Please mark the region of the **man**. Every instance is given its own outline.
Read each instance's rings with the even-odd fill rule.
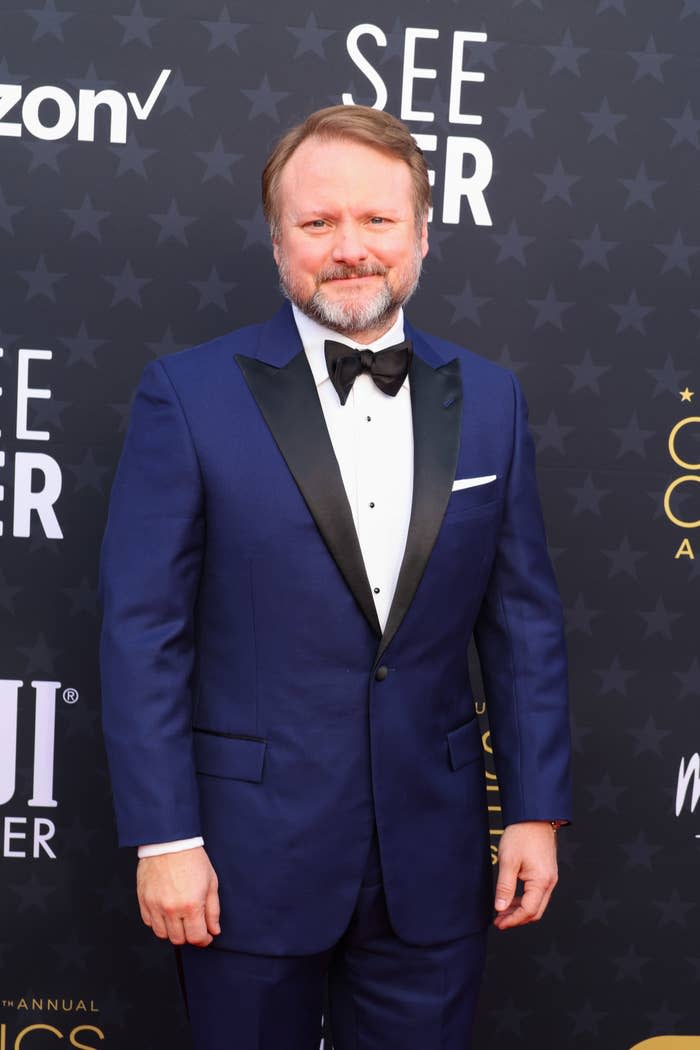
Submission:
[[[415,290],[428,243],[429,183],[423,156],[400,121],[373,109],[342,106],[316,112],[279,142],[263,173],[263,197],[286,304],[272,320],[154,363],[144,371],[113,492],[102,562],[104,720],[121,842],[139,846],[138,891],[143,921],[179,947],[196,1050],[316,1050],[325,976],[337,1050],[463,1050],[468,1044],[491,907],[490,870],[481,741],[468,677],[467,645],[474,633],[482,664],[506,828],[501,840],[495,923],[501,930],[540,918],[556,881],[555,825],[570,817],[566,672],[560,606],[546,549],[522,394],[510,374],[450,344],[411,329],[400,308]]]

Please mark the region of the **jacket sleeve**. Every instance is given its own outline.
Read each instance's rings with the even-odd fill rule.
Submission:
[[[112,782],[120,845],[133,845],[194,837],[201,833],[191,734],[192,710],[191,682],[194,660],[194,611],[200,574],[205,529],[201,475],[189,428],[178,397],[161,361],[147,365],[136,393],[128,432],[113,486],[100,563],[100,595],[104,612],[100,651],[104,732]]]
[[[496,557],[474,633],[484,681],[488,716],[505,825],[526,820],[571,819],[570,742],[566,651],[561,604],[547,548],[536,478],[534,447],[527,423],[527,408],[517,381],[513,378],[513,445]]]

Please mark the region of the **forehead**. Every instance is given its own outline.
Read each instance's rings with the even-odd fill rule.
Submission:
[[[340,139],[327,140],[311,137],[300,144],[282,170],[279,182],[279,197],[282,210],[309,209],[334,206],[372,207],[383,202],[386,209],[390,206],[399,211],[413,210],[413,192],[410,168],[402,159],[354,140]]]

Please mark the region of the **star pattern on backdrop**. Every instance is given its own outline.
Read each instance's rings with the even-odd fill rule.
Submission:
[[[89,338],[85,321],[81,323],[75,336],[58,336],[59,340],[69,349],[69,355],[65,362],[65,366],[69,367],[79,362],[83,362],[94,368],[98,367],[94,352],[105,343],[105,339]]]
[[[624,185],[628,192],[625,209],[637,204],[642,204],[652,210],[656,207],[653,197],[654,192],[666,184],[664,180],[654,179],[647,175],[645,165],[642,161],[634,178],[622,178],[618,180]]]
[[[700,149],[700,141],[699,137],[700,127],[700,120],[694,117],[691,105],[688,101],[679,117],[664,117],[665,120],[675,132],[670,143],[671,148],[686,144],[696,149]]]
[[[225,150],[221,136],[219,136],[209,152],[195,152],[195,156],[206,165],[202,179],[203,183],[218,176],[229,183],[233,183],[232,166],[241,159],[242,155]]]
[[[206,29],[210,36],[208,48],[209,53],[221,47],[226,48],[236,55],[240,54],[238,37],[245,30],[250,28],[249,23],[240,23],[232,21],[227,5],[222,8],[220,18],[215,21],[205,21],[201,23]]]
[[[688,671],[682,671],[676,670],[672,671],[673,676],[680,682],[680,698],[683,699],[689,696],[696,696],[700,697],[700,663],[697,657],[693,657],[690,665]]]
[[[443,297],[453,306],[454,310],[451,321],[453,325],[465,319],[469,320],[478,326],[481,324],[480,315],[480,308],[490,301],[489,297],[478,296],[473,289],[471,281],[466,279],[462,292],[456,295],[446,293]]]
[[[38,297],[47,299],[56,303],[56,291],[54,286],[66,277],[65,273],[52,272],[48,270],[43,254],[38,259],[33,270],[18,270],[18,275],[27,285],[25,300],[28,301]]]
[[[644,639],[658,635],[671,641],[673,624],[682,618],[682,614],[672,612],[666,608],[663,599],[660,595],[654,609],[650,611],[639,610],[638,614],[646,623]]]
[[[626,303],[618,304],[611,304],[611,309],[617,314],[619,319],[616,331],[620,333],[631,328],[641,334],[645,334],[645,327],[644,323],[647,316],[654,312],[655,307],[642,305],[638,299],[636,290],[632,289]]]
[[[241,88],[242,93],[249,99],[251,104],[248,119],[253,120],[261,116],[267,117],[279,124],[280,118],[278,106],[283,99],[288,97],[289,93],[285,91],[273,90],[267,74],[264,75],[258,88]]]
[[[175,111],[184,113],[190,117],[194,116],[192,109],[192,101],[194,97],[204,90],[203,86],[186,85],[182,72],[179,68],[173,70],[167,81],[163,92],[165,99],[162,112],[166,114]]]
[[[574,431],[573,427],[565,426],[560,423],[555,412],[551,411],[543,424],[530,423],[530,428],[537,434],[536,451],[541,454],[548,449],[552,449],[564,456],[566,452],[565,439]]]
[[[194,286],[199,293],[199,301],[197,309],[201,310],[211,305],[215,306],[225,312],[227,308],[226,297],[236,286],[235,282],[226,282],[222,280],[216,267],[212,266],[208,277],[202,281],[191,280],[190,284]]]
[[[325,49],[325,41],[334,35],[336,31],[321,29],[318,25],[316,15],[311,11],[304,26],[300,27],[288,25],[286,30],[296,38],[297,46],[292,58],[297,59],[307,54],[313,54],[325,61],[327,60]]]
[[[512,219],[506,234],[491,234],[492,238],[499,247],[499,251],[495,262],[500,263],[512,259],[524,266],[526,265],[525,249],[535,241],[534,237],[527,236],[520,234],[516,220]]]
[[[467,42],[465,48],[465,59],[464,68],[471,70],[478,70],[482,68],[497,72],[496,55],[506,46],[505,42],[494,40],[489,32],[486,41]],[[487,28],[483,22],[479,31],[485,32]]]
[[[80,462],[74,464],[66,463],[66,469],[73,477],[74,481],[73,490],[76,494],[84,490],[93,491],[100,496],[104,494],[106,480],[111,473],[111,467],[97,463],[92,449],[87,449]]]
[[[178,352],[185,349],[185,344],[177,341],[174,336],[171,325],[167,325],[163,335],[159,341],[145,343],[146,347],[153,356],[159,357]]]
[[[16,608],[16,598],[22,591],[22,587],[12,585],[4,571],[0,568],[0,608],[9,613],[14,615]]]
[[[98,242],[102,241],[101,223],[105,221],[110,215],[110,211],[102,211],[95,208],[92,202],[90,195],[86,193],[79,208],[75,209],[62,208],[62,211],[70,218],[73,225],[71,239],[86,233]]]
[[[159,214],[151,214],[147,217],[159,225],[160,229],[157,240],[158,244],[173,240],[187,246],[188,242],[186,234],[186,228],[197,220],[197,216],[188,216],[180,213],[175,198],[172,198],[167,212]]]
[[[35,22],[35,29],[32,39],[36,41],[48,36],[53,37],[61,42],[65,41],[63,29],[65,24],[75,17],[75,12],[61,11],[57,10],[55,0],[46,0],[42,8],[28,9],[24,12]]]
[[[553,200],[560,200],[572,207],[571,188],[583,178],[577,175],[567,174],[563,167],[562,160],[558,157],[551,173],[536,173],[535,177],[543,183],[545,189],[542,199],[543,204]]]
[[[543,954],[533,956],[534,961],[538,968],[538,979],[547,982],[554,980],[563,983],[566,979],[567,971],[574,959],[574,955],[561,953],[556,944],[552,941],[547,952]]]
[[[537,329],[548,324],[560,330],[564,329],[563,314],[575,304],[558,299],[554,286],[550,284],[543,299],[528,299],[528,303],[535,311],[534,329]]]
[[[0,187],[0,229],[13,236],[15,233],[13,221],[14,217],[25,210],[25,206],[20,204],[13,205],[8,202],[4,195],[1,184]]]
[[[650,843],[645,832],[641,829],[635,839],[631,841],[621,843],[620,848],[626,857],[626,868],[640,867],[653,872],[653,858],[664,849],[661,845]]]
[[[97,73],[95,63],[91,61],[88,65],[86,72],[83,77],[72,78],[68,78],[68,83],[78,90],[91,90],[100,91],[104,89],[115,89],[119,86],[117,81],[99,78]]]
[[[611,366],[603,365],[597,365],[593,362],[590,350],[586,349],[580,364],[567,364],[563,366],[570,371],[573,377],[573,382],[569,393],[575,393],[580,390],[588,390],[600,396],[600,387],[599,382],[600,378],[611,370]]]
[[[611,433],[616,435],[619,443],[616,458],[619,458],[629,453],[645,458],[646,454],[646,445],[655,434],[654,430],[642,428],[639,424],[636,412],[633,412],[626,426],[621,428],[611,427]]]
[[[608,668],[599,669],[594,672],[600,680],[599,688],[601,696],[607,696],[611,694],[619,694],[626,697],[628,691],[627,683],[637,672],[632,669],[625,669],[621,664],[619,657],[615,656]]]
[[[112,15],[113,18],[124,30],[121,42],[121,47],[134,41],[144,44],[149,48],[153,48],[153,40],[151,35],[155,27],[161,23],[162,19],[144,16],[140,0],[136,0],[130,14],[124,15]]]
[[[146,160],[157,154],[157,150],[152,148],[140,146],[135,134],[131,132],[127,137],[127,143],[111,148],[111,152],[118,158],[118,164],[115,174],[117,178],[128,173],[134,173],[146,179],[148,174],[145,165]]]
[[[581,257],[579,263],[580,268],[596,263],[608,272],[610,268],[607,256],[611,250],[618,246],[619,242],[602,240],[599,225],[596,223],[588,239],[571,239],[581,252]]]
[[[254,245],[258,245],[268,249],[270,245],[270,229],[264,217],[262,206],[258,205],[254,213],[249,218],[237,220],[237,224],[245,231],[245,238],[243,244],[243,251]]]
[[[654,389],[651,396],[655,398],[665,393],[676,394],[683,382],[690,373],[690,370],[677,369],[670,354],[666,356],[663,367],[659,369],[651,368],[647,369],[648,374],[654,379],[655,383]]]
[[[634,550],[630,544],[628,537],[624,536],[616,549],[605,549],[601,552],[609,559],[609,575],[612,579],[618,574],[622,573],[636,580],[638,572],[637,564],[646,556],[647,552]]]
[[[579,62],[582,56],[590,52],[589,48],[574,47],[571,31],[567,28],[559,45],[544,47],[552,56],[554,60],[549,72],[551,76],[561,72],[568,72],[577,77],[581,76]]]
[[[147,277],[141,278],[137,277],[129,260],[126,260],[121,274],[111,275],[103,275],[103,280],[113,287],[114,291],[111,303],[112,307],[124,302],[129,302],[139,307],[142,305],[141,294],[142,289],[153,280]]]
[[[697,907],[696,902],[691,900],[683,901],[678,890],[675,886],[667,898],[652,900],[652,904],[656,909],[660,926],[676,926],[682,928],[686,928],[688,924],[688,917]]]
[[[571,1034],[573,1038],[583,1035],[589,1035],[595,1037],[598,1035],[600,1023],[607,1015],[605,1011],[596,1010],[588,998],[579,1009],[569,1012],[569,1016],[572,1024],[571,1029]]]
[[[602,894],[600,886],[596,886],[590,896],[576,901],[580,911],[581,924],[586,925],[592,923],[599,923],[604,926],[610,923],[609,913],[615,911],[619,904],[618,900],[606,897]]]
[[[573,605],[565,609],[566,622],[569,633],[573,633],[579,631],[585,635],[593,636],[592,624],[601,614],[600,610],[591,609],[586,606],[585,600],[583,595],[579,593]]]
[[[603,498],[611,494],[611,490],[599,488],[595,485],[591,474],[589,473],[580,486],[567,488],[567,492],[575,499],[572,511],[573,517],[586,511],[598,516],[602,515],[600,505]]]
[[[650,34],[644,51],[630,51],[626,53],[638,64],[634,77],[634,82],[648,76],[662,83],[664,82],[663,65],[671,59],[672,55],[659,52],[656,47],[654,36]]]
[[[690,277],[691,271],[689,260],[700,250],[700,247],[685,245],[681,231],[677,230],[671,244],[657,244],[653,246],[665,256],[665,261],[661,270],[662,275],[677,268]]]
[[[616,982],[627,980],[633,981],[640,984],[644,981],[643,972],[645,965],[652,961],[652,957],[641,955],[633,944],[629,944],[624,954],[613,959],[612,960],[616,972],[615,977]]]
[[[613,143],[617,144],[617,126],[626,119],[625,115],[612,113],[610,109],[607,97],[603,97],[598,110],[593,112],[584,112],[580,115],[590,126],[588,141],[590,143],[602,137],[609,139]]]
[[[530,138],[534,137],[533,122],[544,113],[544,109],[538,108],[529,108],[522,90],[512,107],[499,107],[500,111],[506,116],[506,122],[503,134],[505,138],[519,131]]]

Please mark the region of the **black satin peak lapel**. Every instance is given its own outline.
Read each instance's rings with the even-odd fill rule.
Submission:
[[[450,495],[455,475],[460,441],[462,388],[459,362],[457,358],[434,370],[415,353],[409,375],[413,423],[414,451],[414,470],[413,499],[406,546],[394,597],[376,658],[378,661],[396,633],[415,595],[437,537]]]
[[[308,360],[302,349],[283,367],[277,367],[238,353],[235,358],[328,549],[371,627],[379,638],[381,631],[352,515]]]

